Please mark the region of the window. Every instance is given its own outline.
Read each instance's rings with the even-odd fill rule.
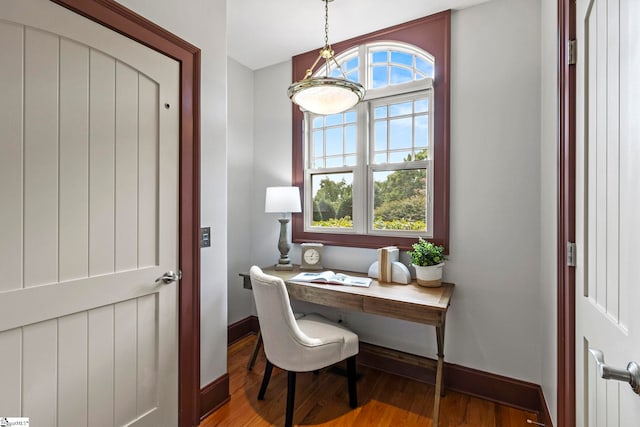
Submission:
[[[348,78],[364,85],[367,90],[366,99],[353,109],[339,114],[324,116],[301,113],[297,107],[293,106],[293,183],[302,189],[304,204],[303,213],[293,216],[293,242],[315,241],[335,245],[363,247],[378,247],[391,244],[406,248],[420,236],[448,246],[448,168],[449,78],[448,74],[449,42],[449,11],[432,16],[336,45],[337,59]],[[293,58],[294,76],[311,61],[308,57],[317,53],[313,51]]]
[[[430,141],[432,140],[433,116],[431,109],[433,102],[433,59],[426,53],[398,43],[378,43],[352,48],[359,53],[359,60],[350,50],[337,59],[339,63],[362,63],[365,85],[368,89],[366,100],[353,110],[338,114],[323,116],[306,113],[304,125],[305,169],[305,202],[304,231],[323,233],[345,233],[352,232],[371,235],[390,235],[410,237],[433,237],[431,203],[433,188]],[[359,75],[358,69],[348,68],[355,78]],[[366,196],[353,198],[353,193]]]

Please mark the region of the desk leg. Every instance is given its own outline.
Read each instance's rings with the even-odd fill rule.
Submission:
[[[247,365],[247,370],[252,370],[253,367],[257,358],[259,352],[262,345],[262,340],[261,331],[258,331],[257,338],[251,356]]]
[[[440,404],[441,397],[443,397],[445,393],[443,378],[444,352],[444,334],[445,326],[444,321],[440,326],[436,326],[436,332],[438,355],[436,375],[435,394],[433,418],[433,427],[438,427],[439,420]]]

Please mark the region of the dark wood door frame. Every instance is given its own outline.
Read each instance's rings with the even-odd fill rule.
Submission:
[[[180,284],[179,305],[179,427],[190,427],[200,425],[200,264],[199,239],[200,209],[200,49],[192,45],[112,0],[50,0],[180,62],[180,128],[179,239],[179,264],[183,274]]]
[[[576,420],[575,357],[575,268],[567,266],[567,242],[575,242],[575,191],[576,103],[576,67],[567,63],[569,41],[576,39],[576,9],[575,0],[558,0],[558,63],[559,117],[558,126],[559,130],[558,159],[558,258],[557,281],[558,303],[557,348],[558,352],[557,365],[557,419],[558,427],[575,427]]]

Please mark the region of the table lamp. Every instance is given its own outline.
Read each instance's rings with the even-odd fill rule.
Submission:
[[[290,186],[281,186],[279,187],[267,187],[265,201],[265,213],[281,213],[282,217],[278,220],[280,223],[280,231],[278,243],[278,248],[280,252],[280,257],[275,267],[276,270],[292,270],[293,268],[288,254],[290,249],[287,236],[287,225],[289,221],[287,214],[301,212],[300,194],[298,187]]]

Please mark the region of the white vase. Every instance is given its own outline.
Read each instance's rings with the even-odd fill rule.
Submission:
[[[412,264],[416,271],[416,275],[417,283],[422,286],[429,287],[437,287],[441,286],[441,281],[443,270],[445,262],[439,264],[431,266],[419,266]]]

